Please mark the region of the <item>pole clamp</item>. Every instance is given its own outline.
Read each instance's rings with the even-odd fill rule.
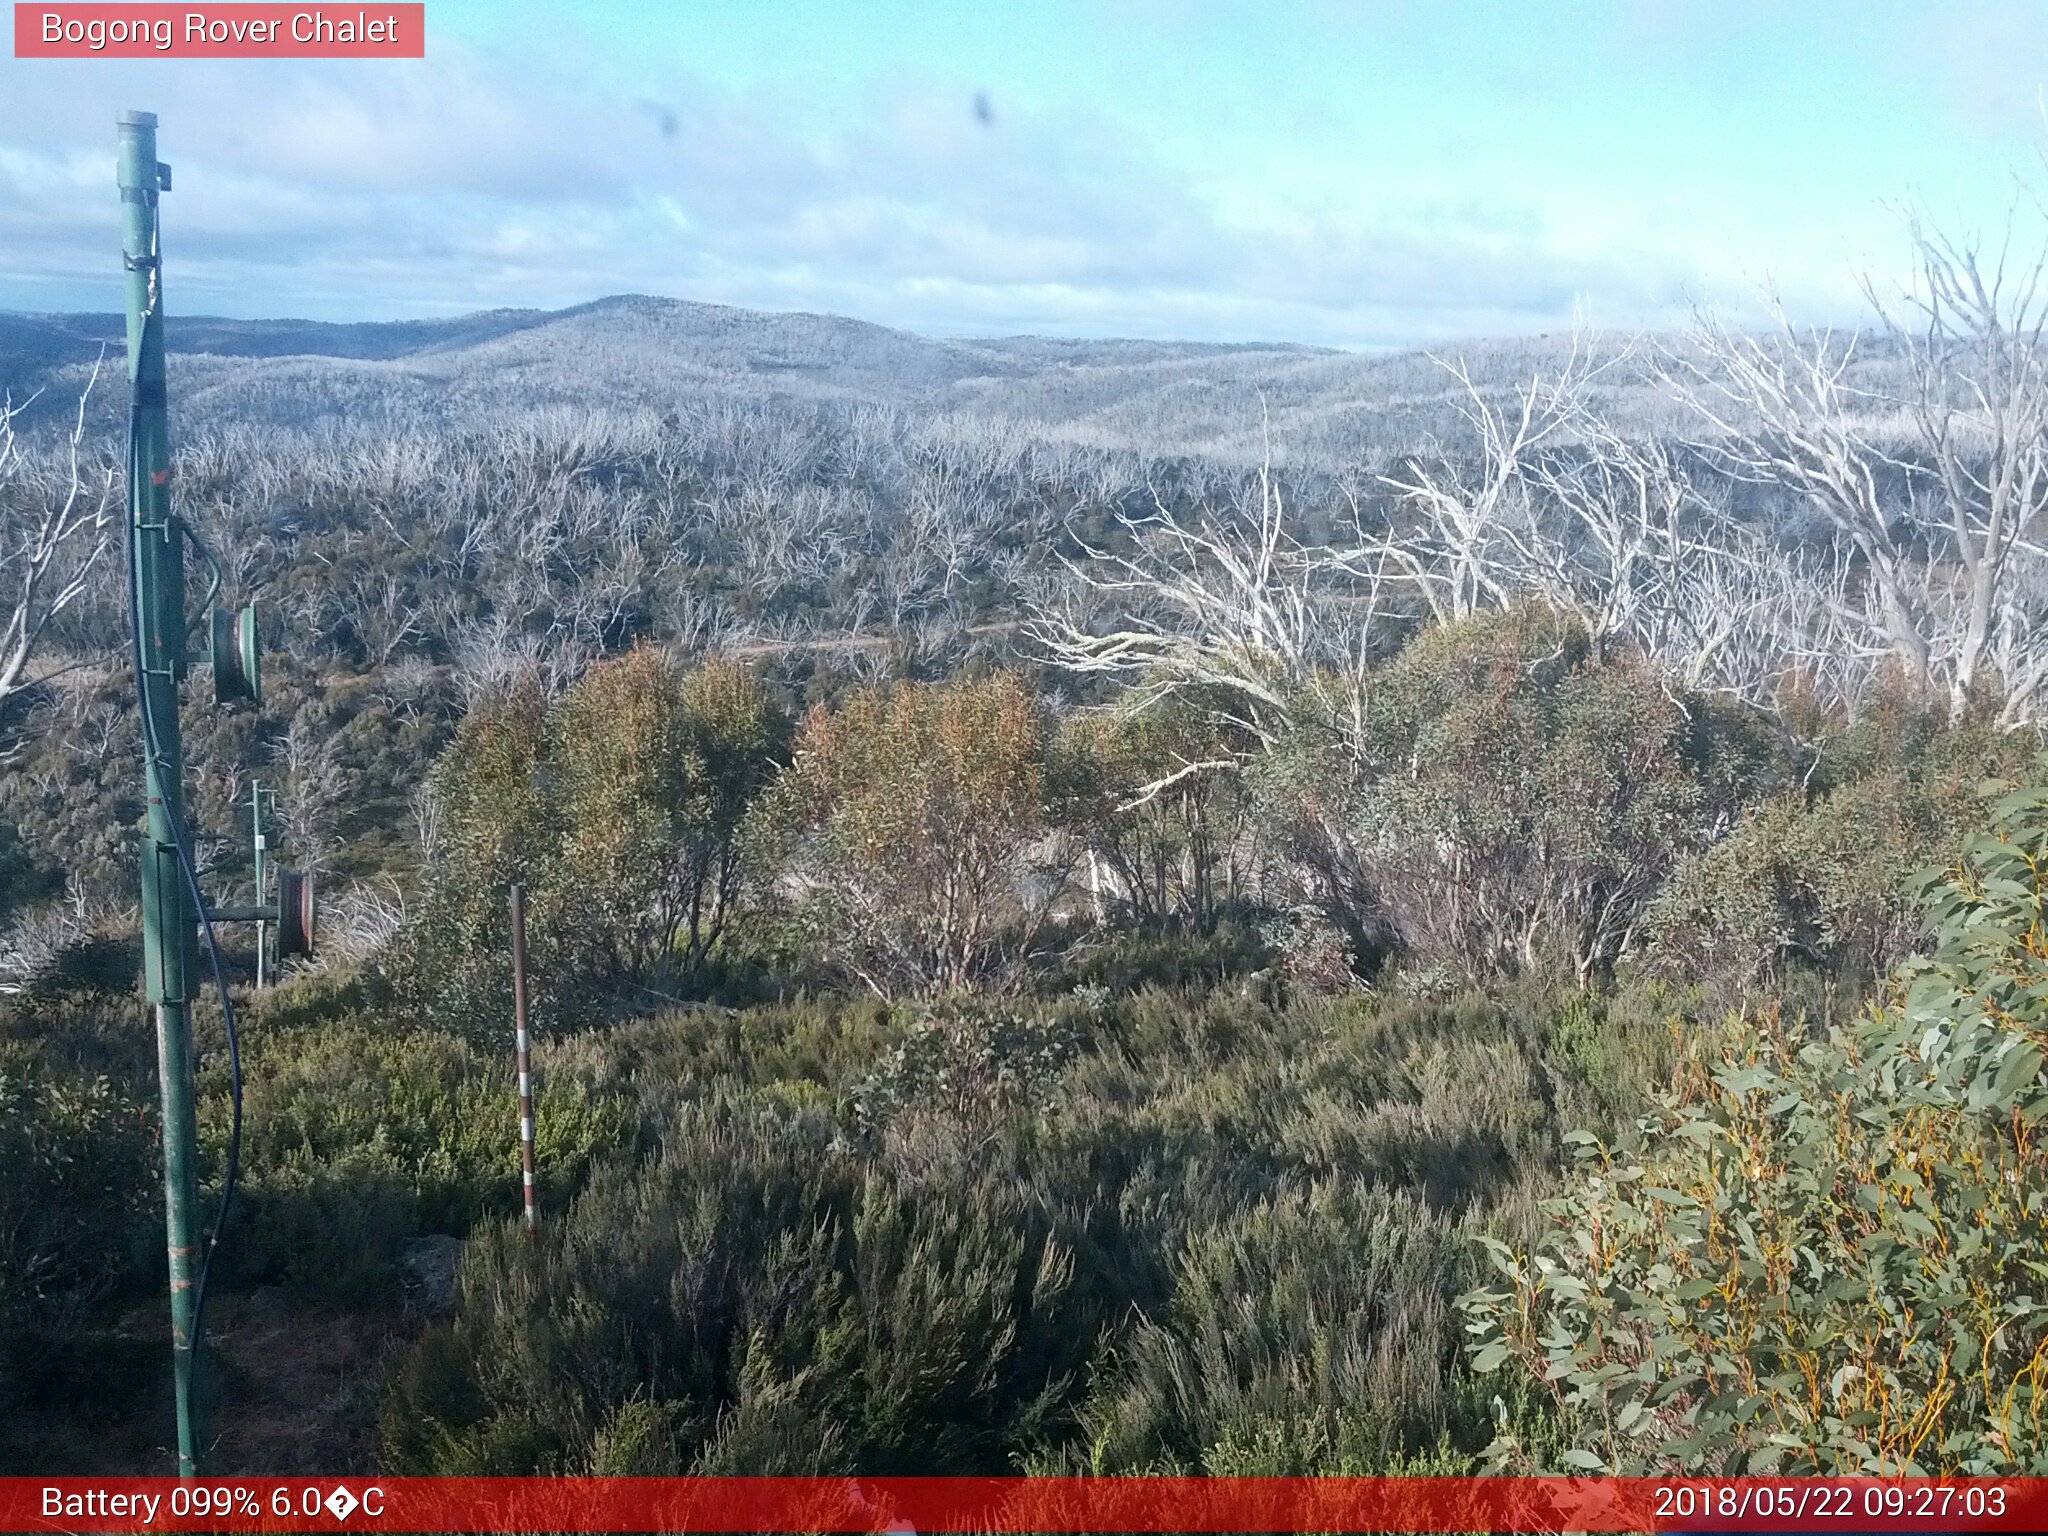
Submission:
[[[123,260],[125,269],[129,271],[138,271],[158,269],[161,264],[161,256],[156,254],[136,256],[124,253]]]

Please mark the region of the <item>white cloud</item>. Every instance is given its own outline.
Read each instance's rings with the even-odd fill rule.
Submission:
[[[186,311],[388,317],[500,305],[561,305],[622,291],[840,312],[925,330],[1142,334],[1384,345],[1563,326],[1583,300],[1602,323],[1626,325],[1668,318],[1675,300],[1704,281],[1691,259],[1616,239],[1572,252],[1529,205],[1461,196],[1357,211],[1218,204],[1111,122],[1039,117],[999,103],[984,122],[968,93],[928,85],[897,90],[829,133],[790,128],[771,104],[679,83],[670,100],[613,100],[440,49],[430,70],[413,63],[250,65],[234,63],[39,65],[0,62],[0,280],[0,306],[111,307],[115,300],[112,120],[118,105],[148,101],[163,117],[164,153],[180,170],[165,216],[173,301]]]

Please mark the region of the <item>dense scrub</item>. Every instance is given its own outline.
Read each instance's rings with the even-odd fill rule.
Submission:
[[[741,893],[745,818],[787,755],[788,721],[761,683],[736,664],[714,664],[685,673],[650,647],[594,669],[551,708],[530,679],[472,712],[426,787],[420,908],[389,960],[397,1012],[418,1024],[485,1037],[501,1022],[504,956],[509,949],[508,886],[517,881],[530,888],[538,1019],[549,1030],[588,1020],[606,988],[650,989],[685,984],[712,963]]]
[[[2037,782],[2034,544],[2021,544],[1972,630],[1948,527],[1904,494],[1897,424],[1790,403],[1791,481],[1746,466],[1744,426],[1688,448],[1614,427],[1577,346],[1550,379],[1427,394],[1443,443],[1404,430],[1367,453],[1151,457],[995,417],[707,398],[322,440],[216,432],[179,456],[180,507],[280,621],[263,705],[187,714],[200,859],[220,900],[245,899],[248,776],[277,786],[282,849],[336,891],[323,959],[245,1001],[242,1187],[211,1302],[228,1466],[344,1452],[401,1471],[1458,1471],[1475,1465],[2001,1469],[2027,1464],[2041,1339],[2016,1256],[2036,1245],[2040,829],[2026,800],[1958,865],[1985,812],[1979,781]],[[121,674],[98,659],[121,614],[109,566],[50,622],[38,672],[0,702],[0,1160],[0,1462],[140,1471],[163,1440],[154,1060],[131,990],[135,739]],[[507,884],[531,894],[543,1232],[521,1235],[507,1035]],[[256,1350],[361,1335],[355,1390],[275,1408]],[[230,1125],[219,1018],[201,1003],[203,1172],[217,1189]],[[463,1253],[453,1308],[422,1279],[420,1242]],[[1739,381],[1747,341],[1706,333],[1695,348]],[[1955,870],[1930,911],[1916,870]],[[1830,480],[1827,452],[1881,469]]]
[[[1787,1033],[1846,1026],[1857,987],[1915,945],[1921,924],[1901,873],[1948,860],[1982,811],[1975,784],[2026,767],[2029,743],[1898,700],[1885,718],[1820,722],[1794,743],[1542,611],[1522,608],[1437,628],[1374,668],[1372,706],[1341,739],[1315,711],[1268,747],[1200,692],[1175,692],[1137,713],[1062,710],[1013,670],[854,690],[807,708],[747,667],[637,648],[552,694],[529,677],[479,695],[426,780],[396,932],[372,957],[246,999],[243,1200],[222,1253],[224,1391],[254,1391],[236,1297],[274,1297],[295,1316],[370,1319],[392,1336],[381,1397],[338,1409],[364,1458],[413,1471],[1459,1470],[1505,1444],[1538,1466],[1586,1447],[1586,1406],[1469,1370],[1458,1297],[1487,1289],[1483,1239],[1511,1254],[1585,1216],[1552,1200],[1583,1135],[1616,1143],[1673,1083],[1705,1084],[1729,1008],[1767,1009]],[[133,956],[117,926],[0,1007],[6,1145],[31,1178],[4,1197],[9,1396],[47,1405],[97,1359],[144,1360],[158,1335],[153,1060],[125,984]],[[531,888],[540,1074],[541,1242],[520,1236],[506,1038],[506,882]],[[78,1425],[5,1448],[10,1461],[145,1454],[155,1409],[141,1366]],[[467,1239],[455,1316],[419,1303],[408,1254],[425,1234]],[[202,1133],[213,1185],[228,1131],[218,1020],[202,1006]]]
[[[392,1465],[414,1471],[781,1471],[1226,1470],[1277,1457],[1306,1470],[1478,1451],[1492,1427],[1456,1383],[1453,1298],[1474,1276],[1471,1233],[1521,1231],[1563,1133],[1631,1072],[1658,1078],[1688,1017],[1678,998],[1636,993],[1560,1050],[1570,1007],[1535,991],[1504,1007],[1472,994],[1433,1003],[1310,998],[1280,1008],[1244,995],[1149,989],[1114,1002],[1092,992],[1013,1014],[841,1002],[655,1018],[571,1043],[568,1060],[608,1059],[644,1084],[662,1150],[597,1178],[531,1246],[509,1222],[479,1238],[465,1269],[462,1317],[423,1340],[388,1400],[384,1424]],[[1593,1035],[1613,1052],[1604,1073],[1585,1075]]]
[[[1493,1242],[1494,1284],[1468,1295],[1478,1369],[1510,1368],[1545,1382],[1570,1428],[1569,1464],[1619,1472],[2040,1473],[2048,1319],[2037,1296],[2045,1211],[2040,1121],[2048,1114],[2044,963],[2048,963],[2048,790],[2009,795],[1954,867],[1923,882],[1939,947],[1903,968],[1855,1022],[1821,1032],[1774,1012],[1750,1019],[1728,1050],[1699,1061],[1624,1138],[1577,1133],[1580,1168],[1566,1193],[1546,1206],[1546,1231],[1531,1250]],[[1541,1464],[1509,1431],[1492,1448],[1506,1466]]]
[[[266,700],[184,718],[198,863],[216,901],[250,899],[245,812],[255,775],[278,792],[273,852],[324,877],[323,954],[244,1003],[242,1183],[209,1303],[225,1470],[896,1471],[2041,1470],[2041,1100],[2045,821],[2040,729],[2048,702],[2048,370],[2038,289],[1980,280],[1989,256],[1916,229],[1917,291],[1881,337],[1699,325],[1655,348],[1579,336],[1445,361],[1130,343],[928,342],[818,317],[766,318],[641,300],[394,329],[195,324],[175,369],[178,515],[222,560],[222,600],[266,606]],[[157,1468],[167,1436],[153,1049],[134,997],[136,778],[114,506],[120,400],[22,393],[0,408],[0,832],[0,1467],[24,1471]],[[543,1223],[537,1243],[516,1228],[506,886],[530,893]],[[202,1174],[218,1190],[231,1132],[221,1018],[200,1000]],[[84,384],[83,326],[22,321],[8,354],[25,377]]]
[[[1428,630],[1367,676],[1358,717],[1339,735],[1310,713],[1260,768],[1276,812],[1298,845],[1322,845],[1306,862],[1317,898],[1333,920],[1373,947],[1454,975],[1492,977],[1563,972],[1583,982],[1642,951],[1645,919],[1676,865],[1716,842],[1746,800],[1783,777],[1789,765],[1752,720],[1707,697],[1676,690],[1647,657],[1627,652],[1598,656],[1584,628],[1545,609],[1523,606]]]

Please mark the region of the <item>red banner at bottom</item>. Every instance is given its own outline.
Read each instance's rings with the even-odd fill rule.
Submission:
[[[1585,1478],[371,1478],[276,1479],[0,1478],[0,1532],[274,1531],[279,1532],[1058,1532],[1753,1532],[2048,1531],[2048,1478],[1999,1480],[1739,1478],[1674,1480]]]

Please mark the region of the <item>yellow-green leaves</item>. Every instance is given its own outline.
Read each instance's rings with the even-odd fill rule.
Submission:
[[[1570,1464],[1628,1472],[2037,1473],[2048,1469],[2047,1311],[2038,1302],[2048,1238],[2048,1157],[2035,1126],[2048,1099],[2042,1080],[2048,1037],[2048,947],[2043,946],[2043,895],[2048,892],[2048,794],[2029,791],[1994,806],[1992,827],[1928,895],[1939,949],[1908,965],[1854,1026],[1815,1041],[1772,1020],[1754,1020],[1727,1061],[1663,1100],[1638,1126],[1643,1180],[1617,1178],[1604,1148],[1582,1140],[1578,1187],[1546,1207],[1551,1228],[1529,1256],[1494,1247],[1506,1285],[1463,1297],[1474,1369],[1516,1368],[1549,1385],[1575,1435]],[[1503,1466],[1527,1465],[1521,1448],[1504,1436],[1493,1452]]]

